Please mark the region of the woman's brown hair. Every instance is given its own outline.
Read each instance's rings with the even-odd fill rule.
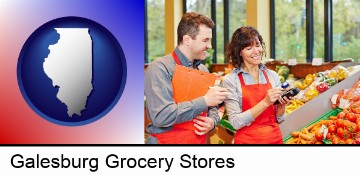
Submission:
[[[265,48],[265,44],[262,37],[256,29],[250,26],[247,26],[239,28],[233,33],[232,38],[229,44],[227,44],[226,51],[226,57],[231,63],[235,68],[240,68],[241,64],[243,63],[243,59],[241,55],[240,54],[241,50],[242,50],[247,47],[252,45],[256,39],[257,37],[261,43],[257,43],[259,44],[263,47],[264,51],[263,52],[261,52],[266,54]]]

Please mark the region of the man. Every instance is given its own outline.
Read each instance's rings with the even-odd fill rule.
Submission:
[[[175,49],[172,54],[159,58],[148,65],[145,74],[145,82],[146,110],[150,123],[147,127],[147,131],[151,134],[145,142],[151,144],[161,143],[166,144],[182,143],[183,144],[202,144],[206,143],[206,135],[209,131],[213,130],[218,122],[219,118],[216,106],[222,102],[226,98],[227,90],[221,87],[217,87],[209,88],[205,95],[188,101],[176,103],[173,98],[173,94],[172,79],[176,65],[180,65],[208,72],[207,68],[200,62],[206,58],[206,51],[211,48],[212,29],[215,23],[208,17],[192,12],[183,15],[177,29],[178,41],[178,45]],[[197,128],[193,130],[184,128],[175,127],[177,124],[186,122],[190,123]],[[207,116],[199,116],[202,112],[207,112]]]

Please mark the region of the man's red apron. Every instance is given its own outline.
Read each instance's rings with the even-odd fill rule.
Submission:
[[[276,120],[275,111],[274,105],[271,105],[262,113],[248,126],[246,126],[238,130],[237,131],[234,138],[234,143],[237,144],[282,144],[282,135],[279,127]],[[261,84],[245,85],[244,80],[241,73],[238,74],[240,81],[242,89],[242,111],[246,111],[256,105],[262,100],[266,97],[268,90],[272,88],[271,84],[265,71],[263,69],[263,73],[266,79],[267,84]]]
[[[194,126],[194,122],[192,121],[188,121],[183,123],[173,125],[173,129],[167,132],[165,132],[157,134],[150,134],[154,137],[157,138],[158,144],[205,144],[206,142],[206,134],[200,136],[195,133],[196,128]],[[181,63],[177,56],[175,52],[173,52],[172,55],[175,61],[178,65],[181,65]],[[200,116],[207,116],[207,111],[206,111],[202,113],[201,112]],[[190,79],[194,77],[188,77]]]

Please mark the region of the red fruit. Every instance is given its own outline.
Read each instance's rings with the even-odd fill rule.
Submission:
[[[345,116],[345,112],[341,111],[343,112],[338,113],[337,118],[340,119],[344,118]]]
[[[346,117],[349,121],[353,122],[356,122],[356,119],[358,118],[356,118],[354,113],[348,113],[347,115],[346,113]]]
[[[341,141],[337,138],[333,138],[335,139],[332,139],[332,144],[339,144],[340,142]]]
[[[346,140],[345,143],[346,144],[354,144],[356,142],[352,139],[350,138]]]
[[[324,82],[322,83],[320,83],[320,84],[316,86],[316,89],[319,90],[317,91],[321,93],[327,90],[328,88],[329,90],[328,84]]]
[[[336,122],[336,127],[338,128],[342,128],[344,125],[344,121],[341,119],[340,119],[336,120],[335,124]]]
[[[328,132],[331,133],[336,133],[337,128],[336,127],[335,125],[330,125],[328,128]]]
[[[329,131],[326,136],[327,141],[328,140],[331,140],[331,133]]]
[[[355,122],[356,124],[360,123],[360,117],[358,118],[357,118]]]
[[[337,135],[340,137],[338,138],[343,138],[344,136],[344,129],[342,128],[338,128],[337,131]]]
[[[356,126],[355,132],[356,130],[356,132],[360,131],[360,123],[357,123]]]
[[[346,127],[346,131],[347,129],[350,133],[354,133],[358,132],[358,128],[357,124],[350,122]]]
[[[351,105],[350,106],[351,111],[357,114],[360,114],[360,104],[359,106],[360,103],[355,103]]]
[[[322,141],[324,138],[323,133],[319,132],[318,131],[315,135],[316,140],[318,141]]]

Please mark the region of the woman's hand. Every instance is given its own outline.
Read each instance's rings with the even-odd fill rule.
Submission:
[[[273,89],[269,89],[266,96],[263,101],[264,101],[267,106],[269,106],[273,104],[278,98],[279,100],[279,98],[281,94],[282,93],[281,88],[271,88]]]
[[[284,107],[290,103],[291,102],[289,101],[294,99],[294,97],[290,97],[290,99],[286,97],[281,98],[281,96],[279,96],[279,99],[278,97],[280,103],[277,105],[277,108],[286,108]]]
[[[285,113],[286,105],[287,105],[291,102],[289,101],[295,98],[294,97],[290,97],[290,99],[286,97],[283,98],[279,97],[279,101],[280,103],[276,105],[276,116],[280,116],[284,114]]]

